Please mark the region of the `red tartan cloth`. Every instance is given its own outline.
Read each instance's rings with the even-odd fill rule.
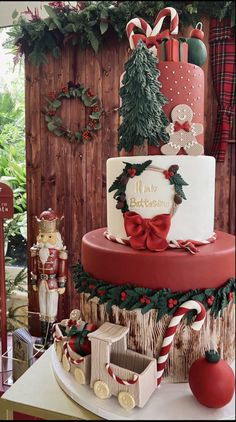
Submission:
[[[229,140],[232,140],[232,134],[233,122],[235,111],[235,85],[236,81],[235,66],[235,47],[234,28],[230,28],[230,19],[224,19],[221,21],[212,18],[210,28],[210,36],[209,40],[213,82],[218,102],[216,127],[214,137],[212,152],[218,162],[224,162],[226,152]]]

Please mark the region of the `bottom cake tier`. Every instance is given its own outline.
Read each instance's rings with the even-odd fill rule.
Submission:
[[[196,332],[190,327],[196,316],[193,311],[188,311],[178,324],[165,368],[164,379],[171,382],[187,382],[190,367],[195,360],[204,355],[205,351],[213,345],[224,359],[230,363],[234,360],[235,346],[235,307],[233,300],[235,293],[234,265],[235,261],[235,240],[234,236],[221,232],[217,232],[217,242],[201,246],[195,256],[185,250],[177,250],[169,249],[164,252],[156,253],[145,251],[136,251],[129,247],[109,241],[104,236],[104,229],[99,229],[88,233],[82,238],[82,263],[74,267],[74,274],[75,286],[78,292],[78,305],[83,320],[100,326],[106,321],[129,327],[128,347],[132,350],[147,356],[158,359],[169,324],[180,307],[187,301],[196,301],[203,305],[207,313],[205,321],[200,331]]]

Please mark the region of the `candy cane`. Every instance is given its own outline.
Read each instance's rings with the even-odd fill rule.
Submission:
[[[178,29],[179,19],[177,11],[174,8],[170,7],[166,7],[160,11],[154,23],[154,28],[152,32],[152,36],[159,34],[164,20],[166,16],[170,16],[171,18],[170,31],[171,34],[178,34]]]
[[[105,237],[109,240],[113,242],[119,243],[125,245],[129,246],[130,244],[129,240],[128,239],[126,240],[116,236],[112,235],[109,234],[108,231],[105,231],[104,234]]]
[[[152,28],[150,26],[144,19],[140,18],[134,18],[128,22],[126,26],[126,30],[130,45],[131,49],[134,49],[135,47],[133,40],[134,30],[135,26],[136,27],[142,30],[146,36],[146,37],[150,36],[152,32]]]
[[[63,338],[62,332],[61,331],[57,325],[58,324],[54,324],[53,327],[53,338],[55,342],[60,342]]]
[[[114,380],[120,384],[125,385],[131,385],[137,383],[138,379],[138,375],[134,374],[134,375],[132,380],[124,380],[115,375],[112,369],[108,363],[105,366],[109,374]]]
[[[199,252],[199,249],[197,249],[197,246],[202,246],[207,244],[214,243],[216,240],[216,233],[212,233],[214,234],[209,238],[206,240],[199,241],[195,240],[184,240],[186,241],[180,240],[174,240],[169,243],[169,247],[172,248],[180,248],[189,250],[192,254],[196,254],[194,253]]]
[[[166,331],[162,346],[159,357],[157,363],[157,385],[160,386],[161,379],[167,360],[168,356],[173,340],[176,331],[179,323],[184,315],[190,310],[197,310],[197,315],[191,327],[198,332],[200,330],[204,322],[206,314],[206,311],[204,307],[199,301],[190,300],[185,302],[178,308],[170,322],[168,327]]]
[[[212,237],[211,237],[206,240],[199,241],[197,240],[171,240],[169,243],[168,247],[174,249],[185,249],[189,251],[190,253],[194,254],[200,251],[197,247],[198,246],[203,246],[212,243],[214,243],[216,239],[216,233],[213,233]],[[130,246],[130,243],[128,239],[123,239],[119,237],[112,235],[111,235],[106,231],[105,230],[104,235],[108,240],[128,246]]]
[[[63,350],[66,357],[67,357],[68,361],[76,365],[77,365],[84,361],[84,358],[82,357],[78,359],[74,359],[69,355],[68,346],[66,342],[65,342],[63,346]]]

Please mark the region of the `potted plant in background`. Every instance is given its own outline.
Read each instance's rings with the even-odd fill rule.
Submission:
[[[27,282],[26,257],[26,234],[27,230],[26,207],[26,180],[25,157],[24,105],[24,83],[16,85],[12,82],[11,87],[2,86],[0,80],[0,181],[9,185],[13,189],[14,203],[14,215],[12,219],[4,220],[5,252],[6,274],[6,287],[8,318],[8,329],[12,330],[19,327],[28,325],[28,305]]]
[[[28,292],[26,287],[27,285],[27,272],[26,268],[21,269],[17,271],[17,267],[13,270],[8,268],[6,271],[6,286],[7,308],[7,330],[12,331],[18,328],[23,326],[28,327]]]

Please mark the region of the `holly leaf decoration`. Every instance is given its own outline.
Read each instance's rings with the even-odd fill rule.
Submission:
[[[177,194],[181,197],[186,200],[186,197],[183,191],[182,186],[178,185],[175,185],[175,190],[176,194]]]
[[[150,310],[154,308],[153,304],[151,301],[150,303],[146,305],[146,306],[141,309],[141,313],[144,314],[148,312]]]
[[[68,335],[68,337],[70,337],[77,334],[78,332],[79,334],[79,332],[78,328],[74,325],[70,328]]]
[[[141,309],[141,313],[144,314],[152,309],[157,310],[157,322],[166,315],[172,316],[181,304],[188,300],[196,300],[203,304],[206,310],[210,310],[210,312],[215,318],[222,314],[224,310],[232,299],[228,296],[230,292],[235,292],[236,282],[235,278],[230,278],[225,285],[218,289],[197,289],[186,292],[172,292],[171,289],[165,289],[155,290],[127,284],[116,286],[105,283],[103,280],[98,280],[90,277],[88,273],[84,272],[81,264],[73,265],[72,269],[74,276],[75,287],[80,294],[82,292],[90,294],[88,300],[93,297],[97,297],[100,303],[106,303],[106,307],[107,311],[111,312],[113,304],[121,309],[133,310],[134,309]],[[191,323],[196,314],[195,310],[190,310],[185,317],[187,324]],[[177,299],[176,306],[169,307],[169,299]],[[208,304],[207,299],[211,296],[215,296],[212,305]],[[151,302],[141,300],[145,297]],[[101,297],[99,290],[104,291]],[[90,286],[93,285],[92,294]],[[236,295],[234,293],[234,300]]]
[[[152,160],[148,160],[143,163],[139,164],[134,164],[126,162],[124,162],[125,166],[122,173],[118,176],[110,187],[108,191],[109,192],[113,192],[111,191],[118,190],[119,192],[119,194],[125,192],[126,188],[126,186],[123,182],[122,184],[122,178],[125,176],[129,177],[128,176],[128,170],[131,169],[131,168],[136,170],[136,176],[141,175],[144,170],[152,163]],[[117,192],[114,196],[114,197],[117,196]]]
[[[188,186],[188,183],[184,181],[184,180],[180,174],[179,173],[175,173],[170,179],[170,184],[173,185],[174,185],[175,191],[179,196],[186,200],[186,197],[183,191],[182,186]]]
[[[112,306],[116,303],[113,302],[113,300],[109,300],[106,304],[106,312],[109,314],[111,314],[112,310]]]
[[[129,169],[134,168],[136,171],[136,176],[137,176],[141,175],[144,170],[152,163],[152,160],[148,160],[142,163],[134,164],[126,162],[123,163],[126,164],[125,171],[125,173],[127,173]]]
[[[171,177],[170,182],[171,180],[171,184],[172,184],[185,185],[187,186],[188,184],[189,183],[185,182],[181,175],[179,173],[175,173],[175,175]]]

